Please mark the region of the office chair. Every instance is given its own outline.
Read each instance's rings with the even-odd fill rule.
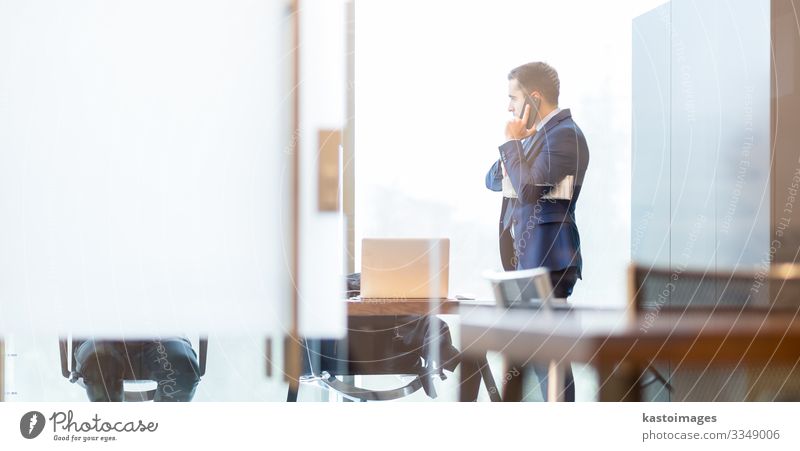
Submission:
[[[629,298],[631,307],[638,312],[666,309],[673,311],[680,311],[699,308],[723,311],[737,310],[742,308],[793,309],[797,307],[797,296],[800,285],[800,265],[788,264],[774,264],[767,270],[756,269],[729,271],[720,270],[716,271],[658,268],[633,264],[630,268]]]
[[[653,268],[649,266],[632,264],[629,270],[629,307],[633,312],[657,314],[663,312],[681,313],[690,310],[704,309],[717,312],[750,310],[755,309],[797,311],[800,298],[800,265],[786,264],[775,264],[766,270],[757,269],[729,271],[721,270],[713,271],[679,268]],[[672,374],[669,380],[661,375],[660,379],[668,380],[666,396],[668,400],[674,398],[683,401],[719,399],[719,396],[729,396],[734,400],[742,400],[752,395],[754,387],[763,389],[769,380],[787,373],[779,368],[770,368],[768,379],[760,377],[756,387],[748,383],[748,371],[736,368],[715,368],[704,371],[681,369]],[[669,365],[657,364],[662,371],[669,373]]]
[[[423,387],[420,375],[411,373],[415,362],[406,361],[389,366],[373,365],[370,369],[362,368],[347,359],[346,354],[339,351],[345,342],[336,340],[318,340],[304,339],[301,348],[304,370],[296,389],[290,386],[287,401],[296,403],[299,392],[299,387],[303,384],[315,383],[324,388],[339,394],[346,400],[357,402],[394,400],[413,394]],[[356,375],[363,376],[392,375],[411,377],[411,381],[400,387],[386,390],[374,390],[358,387],[351,382]],[[342,376],[342,380],[337,379]]]
[[[549,269],[542,267],[524,270],[510,271],[486,271],[483,275],[491,284],[497,304],[500,308],[549,307],[558,307],[566,305],[566,300],[552,297],[553,288],[550,276]]]
[[[344,340],[303,340],[301,348],[303,364],[302,375],[298,384],[290,384],[287,396],[287,402],[296,402],[300,386],[304,383],[315,383],[342,396],[346,400],[358,402],[395,400],[413,394],[422,388],[431,399],[437,397],[433,382],[435,378],[446,379],[443,369],[454,370],[460,361],[457,350],[441,357],[444,362],[435,368],[428,368],[421,362],[421,352],[414,352],[415,345],[409,346],[403,338],[422,333],[420,327],[432,330],[444,340],[446,347],[450,347],[449,330],[442,320],[425,316],[377,316],[350,319],[348,337]],[[376,390],[359,387],[350,382],[354,376],[376,376],[389,375],[410,378],[410,381],[399,387],[386,390]],[[487,363],[482,360],[478,369],[492,400],[498,401],[497,389]],[[427,342],[428,333],[424,333],[419,340]]]
[[[511,271],[487,271],[483,273],[484,278],[489,281],[494,293],[497,306],[502,309],[534,309],[551,310],[571,309],[565,298],[554,298],[553,293],[553,287],[549,270],[545,266],[531,269]],[[509,399],[520,399],[522,395],[522,379],[516,378],[507,382],[505,387],[504,398]],[[550,365],[561,365],[557,362],[553,361]],[[570,362],[566,362],[567,367]]]
[[[484,276],[490,283],[493,289],[498,306],[502,308],[532,308],[555,309],[571,309],[564,299],[552,297],[553,287],[549,271],[545,266],[526,270],[496,272],[492,271],[485,272]],[[670,382],[655,368],[651,365],[645,369],[645,372],[653,376],[648,380],[644,378],[640,383],[640,387],[644,388],[658,381],[671,390]]]
[[[75,352],[84,340],[76,339],[72,337],[61,337],[59,340],[59,346],[62,375],[72,383],[75,383],[85,389],[86,385],[84,384],[83,377],[75,370],[77,366]],[[123,381],[124,393],[124,402],[138,402],[153,401],[157,390],[156,388],[148,389],[147,386],[151,386],[153,381],[143,381],[130,378]],[[201,377],[205,375],[208,339],[205,335],[199,338],[198,354],[199,372]],[[129,375],[126,368],[125,377],[133,377],[133,375]]]

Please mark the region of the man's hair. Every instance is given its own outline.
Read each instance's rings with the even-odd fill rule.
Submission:
[[[516,79],[520,86],[526,95],[534,91],[539,91],[546,101],[554,105],[558,105],[558,99],[560,91],[560,82],[556,70],[545,62],[531,62],[512,69],[507,76],[509,80]]]

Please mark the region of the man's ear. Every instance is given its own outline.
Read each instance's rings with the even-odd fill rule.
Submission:
[[[530,97],[537,109],[541,106],[542,102],[542,98],[540,93],[537,91],[533,91],[530,95]]]

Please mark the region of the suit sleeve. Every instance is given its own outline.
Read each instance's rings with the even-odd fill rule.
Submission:
[[[520,198],[525,202],[531,203],[536,202],[555,185],[568,175],[576,173],[578,152],[576,135],[574,130],[570,128],[561,128],[546,133],[541,142],[542,147],[541,152],[530,161],[524,154],[521,140],[511,140],[500,146],[500,157],[506,166],[508,175],[512,185]]]
[[[489,190],[498,192],[502,190],[502,169],[500,166],[500,160],[498,159],[492,166],[487,173],[485,179],[486,186]]]

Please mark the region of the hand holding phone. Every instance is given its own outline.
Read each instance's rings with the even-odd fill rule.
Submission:
[[[522,111],[518,118],[514,118],[508,121],[506,125],[505,135],[508,140],[518,139],[517,140],[523,139],[535,133],[535,129],[534,125],[538,115],[539,99],[526,95]],[[528,114],[527,121],[525,118],[526,110]],[[525,123],[521,122],[525,119]]]
[[[538,114],[539,99],[529,95],[525,95],[525,102],[522,110],[519,116],[521,120],[524,117],[525,105],[530,105],[530,111],[527,123],[525,128],[530,129],[534,127],[535,121]]]

